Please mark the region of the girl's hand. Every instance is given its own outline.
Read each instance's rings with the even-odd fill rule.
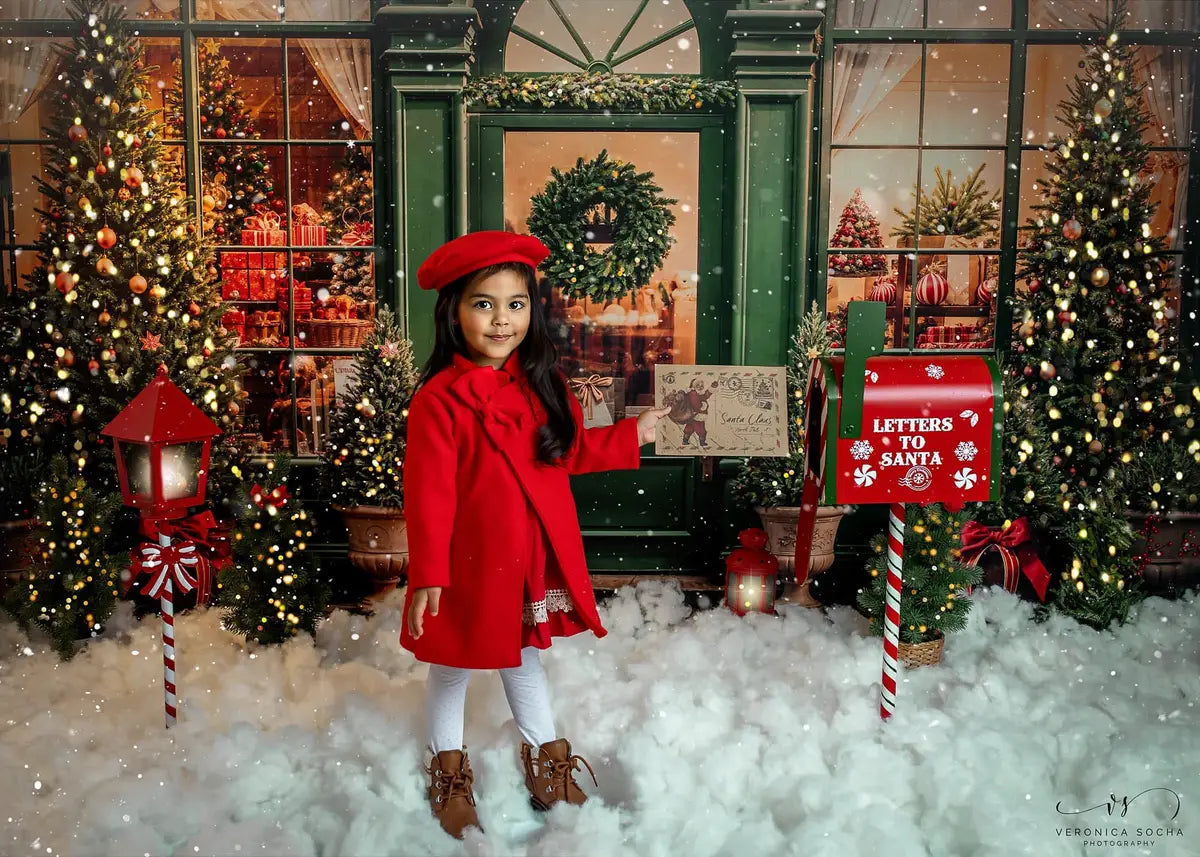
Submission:
[[[414,590],[407,617],[408,628],[413,639],[419,639],[423,632],[423,615],[428,605],[430,616],[437,616],[438,612],[442,587],[425,587]]]
[[[641,444],[648,444],[654,442],[656,438],[656,427],[659,421],[671,411],[670,407],[644,410],[637,418],[638,433]]]

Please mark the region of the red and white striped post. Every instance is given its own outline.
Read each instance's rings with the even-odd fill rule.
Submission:
[[[171,578],[168,574],[160,595],[160,608],[162,625],[166,728],[174,726],[177,719],[177,708],[175,670],[175,647],[173,605],[173,587]],[[171,537],[159,534],[159,543],[164,547],[171,547]]]
[[[898,651],[905,521],[905,507],[903,503],[891,503],[889,511],[889,527],[887,549],[887,574],[884,619],[884,646],[880,700],[880,715],[885,721],[895,709],[899,655]]]

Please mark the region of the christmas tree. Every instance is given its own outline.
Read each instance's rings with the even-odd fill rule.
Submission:
[[[812,360],[832,353],[833,346],[828,322],[814,301],[809,311],[802,319],[792,339],[787,366],[789,433],[789,457],[747,458],[731,481],[733,498],[748,505],[765,507],[798,506],[803,484],[798,475],[802,474],[804,463],[803,427],[804,419],[804,406]]]
[[[972,603],[966,598],[968,588],[980,584],[981,569],[961,563],[958,548],[964,516],[961,512],[952,514],[939,504],[924,506],[909,504],[906,509],[902,571],[903,584],[900,609],[900,641],[908,644],[935,640],[939,633],[946,634],[961,630],[965,625]],[[887,536],[879,533],[871,542],[874,553],[867,565],[871,577],[870,586],[859,592],[858,605],[869,618],[872,634],[883,636],[887,570]]]
[[[159,363],[166,363],[173,381],[227,429],[235,426],[241,369],[232,352],[232,340],[219,329],[220,297],[205,272],[212,251],[198,232],[177,166],[165,156],[158,113],[144,106],[150,83],[142,45],[128,33],[121,7],[84,0],[73,8],[79,27],[70,47],[63,47],[51,126],[44,131],[49,155],[39,187],[46,200],[37,247],[39,265],[27,282],[28,289],[9,299],[19,302],[20,325],[9,347],[32,362],[33,386],[42,398],[31,407],[68,416],[73,431],[43,431],[46,443],[80,461],[89,479],[101,477],[116,489],[112,453],[98,443],[98,432],[151,380]]]
[[[1148,119],[1135,78],[1133,52],[1116,33],[1126,14],[1124,2],[1116,2],[1109,22],[1096,21],[1102,36],[1085,50],[1082,73],[1075,76],[1057,117],[1069,131],[1051,141],[1050,177],[1028,229],[1032,234],[1021,275],[1029,285],[1014,297],[1016,329],[1006,368],[1046,429],[1041,455],[1049,459],[1059,479],[1051,496],[1037,497],[1045,527],[1069,540],[1070,562],[1056,596],[1057,607],[1098,628],[1126,616],[1134,593],[1127,592],[1128,539],[1117,488],[1118,471],[1146,444],[1187,443],[1182,435],[1195,424],[1185,396],[1179,396],[1174,333],[1166,328],[1161,264],[1154,256],[1165,244],[1149,231],[1153,212],[1150,184],[1140,178],[1148,155],[1143,137]],[[1004,490],[1026,490],[1019,481]]]
[[[96,636],[113,611],[122,572],[128,573],[129,553],[106,554],[107,533],[122,503],[119,493],[97,491],[59,455],[52,460],[49,473],[40,475],[36,512],[40,525],[31,567],[6,595],[4,605],[26,632],[41,629],[49,635],[57,652],[64,658],[73,657],[77,640]]]
[[[374,190],[372,166],[368,152],[357,146],[350,146],[339,170],[333,176],[331,189],[324,201],[323,211],[329,231],[337,236],[361,223],[373,225]]]
[[[361,505],[403,507],[402,473],[406,446],[407,406],[418,381],[411,345],[404,337],[397,318],[389,309],[382,309],[377,317],[375,329],[362,348],[356,361],[356,372],[342,403],[330,416],[330,433],[325,455],[331,482],[331,500],[344,507]]]
[[[902,217],[901,225],[892,230],[891,236],[910,238],[915,235],[954,235],[966,238],[977,238],[996,230],[1000,215],[999,189],[989,194],[981,175],[986,165],[982,164],[960,185],[954,184],[952,171],[948,170],[943,174],[940,167],[935,168],[935,185],[931,192],[925,193],[916,185],[913,190],[914,207],[908,211],[898,208],[893,210]]]
[[[364,313],[371,311],[362,305],[375,303],[376,295],[372,257],[370,251],[358,251],[346,249],[335,257],[329,290],[332,295],[344,294],[354,299],[362,310],[358,314],[360,318],[367,317]]]
[[[253,215],[260,205],[281,213],[285,202],[276,192],[271,174],[267,168],[268,156],[262,146],[248,145],[206,145],[201,147],[202,195],[206,232],[216,236],[217,243],[238,244],[245,216]],[[230,61],[220,53],[220,42],[214,39],[200,39],[198,43],[198,67],[200,103],[200,136],[208,139],[253,139],[259,136],[242,91],[230,69]],[[171,121],[177,136],[183,136],[184,111],[180,64],[176,62],[175,86],[165,91]]]
[[[280,643],[302,632],[313,633],[318,622],[324,615],[331,591],[307,553],[307,542],[313,535],[311,517],[291,499],[288,487],[291,459],[285,454],[279,454],[261,472],[245,475],[238,497],[233,552],[234,564],[220,573],[214,604],[222,609],[223,624],[230,629],[262,644]]]
[[[838,248],[878,248],[884,246],[877,217],[862,196],[860,189],[856,188],[851,198],[844,207],[838,227],[830,238],[830,246]],[[887,259],[882,255],[830,254],[829,263],[833,275],[850,277],[887,271]]]

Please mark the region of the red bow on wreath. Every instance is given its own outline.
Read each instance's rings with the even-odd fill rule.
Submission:
[[[270,514],[275,514],[291,499],[286,485],[280,485],[268,493],[260,484],[256,483],[251,488],[251,499],[258,508],[265,510]]]
[[[1024,573],[1043,602],[1051,575],[1042,563],[1031,540],[1031,531],[1027,517],[1015,519],[1007,528],[997,527],[990,528],[973,521],[967,522],[963,527],[961,535],[962,542],[961,555],[963,563],[976,566],[987,551],[994,548],[1000,553],[1004,569],[1004,589],[1015,593],[1019,573]]]

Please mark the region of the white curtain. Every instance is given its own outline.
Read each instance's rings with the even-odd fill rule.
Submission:
[[[865,119],[878,108],[897,85],[920,60],[920,46],[904,46],[846,43],[835,47],[836,66],[833,77],[833,126],[832,143],[848,142]],[[909,0],[858,0],[838,7],[838,27],[885,27],[894,28],[920,26],[923,5]]]
[[[1030,5],[1029,22],[1031,29],[1055,29],[1090,30],[1094,28],[1092,16],[1104,20],[1111,10],[1111,0],[1033,0]],[[1158,0],[1132,0],[1129,4],[1129,29],[1195,30],[1200,23],[1200,3],[1187,0],[1168,4]]]
[[[14,39],[0,53],[0,127],[11,129],[34,102],[54,72],[56,61],[52,40],[43,38],[33,39]],[[68,6],[61,0],[49,3],[44,0],[15,0],[15,17],[22,20],[32,18],[68,18]],[[18,136],[40,137],[40,127]]]
[[[1192,51],[1168,47],[1157,48],[1143,47],[1143,55],[1149,54],[1148,61],[1138,66],[1139,79],[1143,81],[1147,106],[1152,118],[1152,126],[1147,141],[1152,145],[1187,146],[1190,138],[1195,80],[1190,87],[1184,88],[1184,80],[1190,73]],[[1184,152],[1151,152],[1151,161],[1173,187],[1173,192],[1160,198],[1160,204],[1171,206],[1174,212],[1170,228],[1176,232],[1172,242],[1176,246],[1182,246],[1176,237],[1182,231],[1186,214],[1188,182],[1188,155]],[[1200,162],[1192,167],[1200,167]]]

